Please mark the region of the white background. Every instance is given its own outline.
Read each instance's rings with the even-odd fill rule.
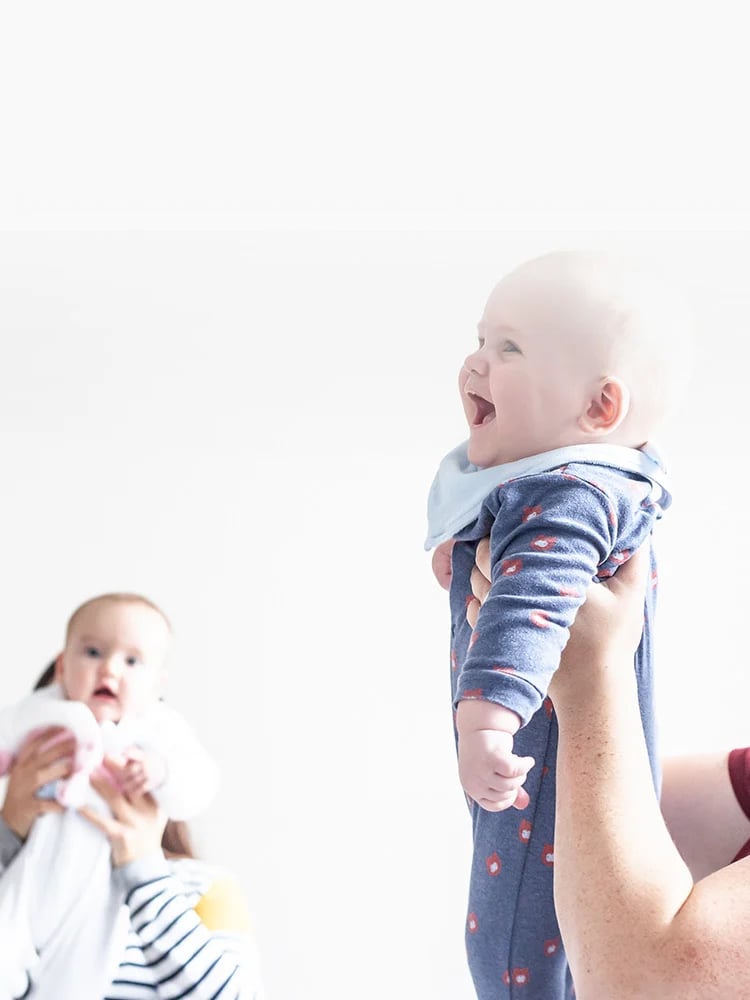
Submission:
[[[470,826],[455,775],[448,697],[446,596],[432,579],[423,545],[426,492],[438,459],[465,434],[454,381],[492,283],[521,259],[557,246],[625,246],[679,275],[695,301],[700,324],[698,380],[678,428],[662,443],[675,485],[675,504],[659,529],[662,590],[657,636],[664,749],[670,751],[750,743],[746,722],[745,476],[744,459],[750,246],[739,30],[717,4],[710,23],[651,5],[648,11],[542,5],[286,4],[213,4],[48,5],[2,13],[0,157],[0,444],[3,473],[2,527],[3,699],[19,697],[61,645],[65,620],[77,602],[106,589],[135,589],[160,602],[176,627],[177,647],[169,697],[196,725],[224,768],[224,784],[215,808],[197,827],[201,852],[236,871],[255,914],[270,1000],[469,1000],[462,937]]]

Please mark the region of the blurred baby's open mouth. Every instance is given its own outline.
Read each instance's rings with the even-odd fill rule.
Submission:
[[[108,686],[104,685],[95,689],[94,693],[94,697],[107,699],[116,700],[116,695]]]

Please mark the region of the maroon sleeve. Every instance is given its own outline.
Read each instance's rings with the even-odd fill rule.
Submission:
[[[738,803],[749,820],[750,818],[750,747],[733,749],[728,755],[728,768],[731,784]],[[737,861],[750,855],[750,841],[749,839],[732,860]]]
[[[750,747],[731,750],[728,759],[728,766],[731,783],[738,802],[746,816],[750,819]]]

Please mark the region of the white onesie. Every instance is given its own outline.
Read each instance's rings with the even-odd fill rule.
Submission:
[[[35,732],[55,724],[72,731],[77,740],[72,776],[43,791],[68,807],[62,812],[37,817],[25,845],[0,878],[0,1000],[12,1000],[25,995],[31,982],[33,1000],[102,1000],[115,975],[127,938],[128,916],[122,895],[113,885],[111,877],[110,844],[102,832],[75,812],[83,804],[107,813],[108,807],[90,786],[89,776],[105,755],[116,756],[134,747],[157,754],[165,765],[166,779],[152,793],[171,820],[187,820],[206,808],[218,788],[218,770],[183,717],[159,700],[140,716],[125,717],[118,723],[98,723],[87,705],[65,699],[61,686],[50,684],[0,711],[0,775],[8,770],[20,747]]]

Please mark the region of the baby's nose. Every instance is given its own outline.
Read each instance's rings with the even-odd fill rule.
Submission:
[[[465,370],[471,374],[484,375],[487,371],[487,361],[481,349],[477,350],[469,354],[464,361],[463,366]]]
[[[119,674],[121,667],[121,661],[119,657],[113,656],[108,656],[102,662],[101,668],[104,675],[114,675]]]

